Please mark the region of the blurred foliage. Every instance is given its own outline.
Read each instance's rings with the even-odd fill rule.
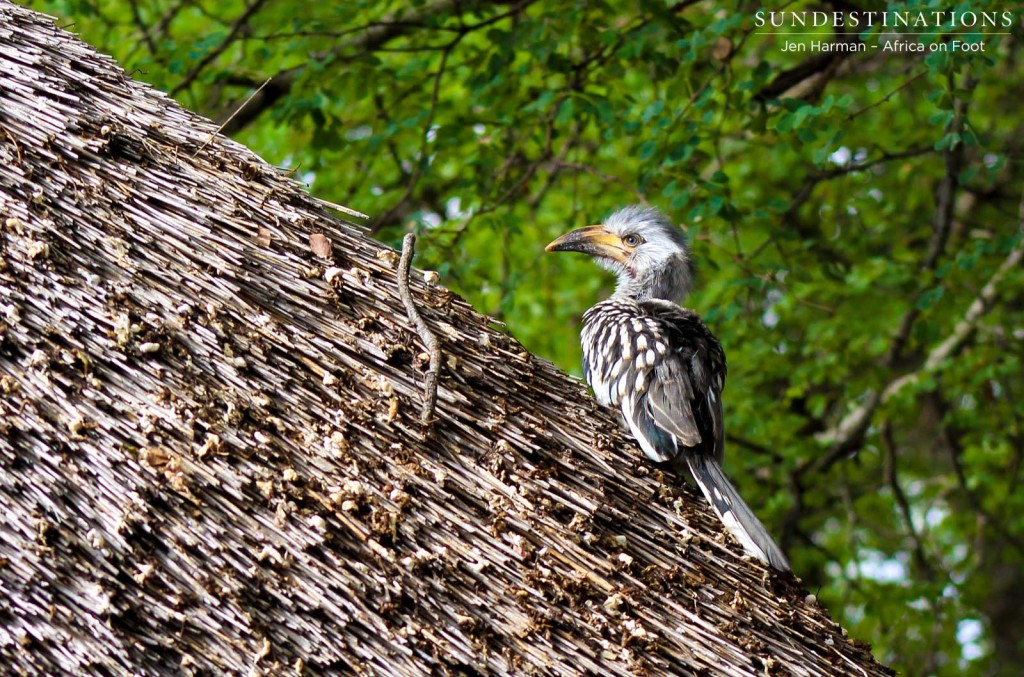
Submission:
[[[582,257],[544,255],[543,246],[562,231],[599,220],[619,206],[642,200],[662,207],[688,229],[700,261],[700,289],[689,301],[719,335],[729,355],[727,469],[792,555],[794,568],[855,637],[872,642],[879,658],[908,674],[1020,674],[1024,653],[1024,492],[1020,488],[1024,403],[1020,207],[1024,173],[1024,31],[1012,3],[912,1],[887,5],[891,11],[1007,12],[1013,21],[962,40],[984,43],[984,51],[891,52],[880,47],[888,39],[952,45],[941,33],[884,36],[882,29],[758,28],[755,3],[498,0],[297,2],[280,0],[25,0],[116,58],[135,76],[171,93],[186,106],[222,121],[252,97],[224,130],[308,184],[315,195],[372,214],[375,235],[394,245],[410,227],[422,233],[419,266],[440,270],[444,282],[506,325],[532,350],[579,374],[578,328],[583,309],[610,292],[610,279]],[[864,53],[783,50],[784,44],[864,40]],[[884,9],[880,1],[789,4],[786,10]],[[786,38],[770,31],[813,31]]]

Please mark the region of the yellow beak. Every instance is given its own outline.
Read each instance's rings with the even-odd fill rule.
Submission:
[[[571,231],[561,236],[546,246],[545,250],[549,252],[562,251],[575,251],[595,256],[599,256],[612,259],[621,263],[627,259],[628,253],[620,237],[610,232],[602,225],[591,225]]]

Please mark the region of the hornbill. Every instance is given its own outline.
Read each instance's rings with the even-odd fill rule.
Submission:
[[[695,312],[679,305],[692,288],[693,267],[686,237],[657,209],[631,205],[611,215],[604,223],[573,230],[548,244],[546,251],[577,251],[593,256],[598,264],[616,274],[618,281],[613,295],[586,311],[581,335],[584,374],[601,405],[619,408],[626,425],[647,457],[656,463],[667,463],[678,472],[685,465],[721,520],[748,553],[783,572],[790,568],[786,557],[722,471],[724,432],[722,396],[726,375],[726,359],[721,344]]]

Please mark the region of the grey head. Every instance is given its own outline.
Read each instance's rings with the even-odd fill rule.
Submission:
[[[548,245],[546,251],[577,251],[591,255],[599,265],[615,273],[618,279],[615,296],[626,296],[639,300],[659,299],[680,303],[691,290],[694,271],[689,247],[685,235],[658,209],[634,204],[615,212],[601,224],[578,229],[565,234]]]

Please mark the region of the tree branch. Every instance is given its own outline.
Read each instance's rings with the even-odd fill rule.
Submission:
[[[148,34],[147,28],[143,20],[137,0],[129,0],[128,4],[130,8],[133,21],[136,27],[140,31],[142,42],[146,45],[151,56],[155,55],[157,51],[157,46],[151,35]]]
[[[818,183],[868,169],[893,160],[912,158],[935,151],[931,144],[892,153],[883,152],[878,158],[859,163],[851,163],[822,172],[809,173],[784,214],[783,221],[794,220],[799,209],[811,195]]]
[[[246,26],[251,18],[260,10],[267,0],[253,0],[252,4],[247,7],[236,19],[230,27],[228,33],[218,46],[208,52],[203,58],[198,61],[184,77],[169,93],[172,97],[189,87],[207,66],[219,57],[234,41],[238,35]]]
[[[422,317],[416,306],[409,287],[409,277],[412,259],[415,251],[416,236],[410,232],[404,237],[401,257],[397,273],[397,282],[400,297],[405,307],[409,319],[416,329],[427,350],[429,357],[429,365],[424,386],[424,398],[420,421],[422,426],[428,426],[434,417],[437,395],[437,383],[441,366],[441,350],[439,342]]]
[[[814,76],[827,72],[834,63],[844,61],[850,53],[842,51],[829,51],[814,56],[797,65],[778,74],[774,79],[755,94],[754,99],[758,101],[767,102],[780,96],[797,85]],[[858,35],[852,33],[839,35],[833,44],[840,44],[851,43],[859,41]]]
[[[969,487],[962,460],[963,454],[963,448],[958,435],[952,433],[949,426],[943,426],[940,433],[948,448],[956,479],[959,487],[966,497],[968,502],[977,515],[983,518],[985,523],[989,526],[1021,555],[1024,555],[1024,542],[1008,531],[1002,521],[988,511],[973,490]],[[948,414],[949,405],[936,393],[933,397],[938,409],[944,417]]]
[[[847,122],[851,121],[857,117],[887,102],[898,93],[909,86],[918,79],[927,74],[927,69],[922,71],[911,77],[885,95],[880,99],[848,115],[846,119]]]
[[[946,170],[937,192],[936,212],[932,235],[926,256],[921,265],[921,270],[928,274],[928,283],[923,285],[915,297],[912,307],[904,314],[884,362],[886,366],[891,367],[897,363],[909,339],[912,327],[921,312],[918,306],[919,299],[931,286],[932,276],[937,266],[939,258],[944,250],[952,228],[954,213],[955,194],[959,181],[959,176],[963,163],[963,142],[956,142],[947,147],[944,153]],[[958,98],[954,103],[956,115],[949,128],[950,133],[963,130],[966,108]],[[951,91],[953,84],[951,80],[949,84]]]
[[[338,58],[350,50],[360,54],[373,51],[425,24],[427,20],[453,10],[465,13],[494,6],[495,3],[484,0],[441,0],[420,10],[408,12],[402,10],[388,18],[367,27],[355,38],[343,43],[326,53],[311,56],[311,60],[325,60],[333,57]],[[272,76],[261,97],[254,97],[244,113],[235,117],[234,121],[224,127],[224,134],[231,135],[244,128],[272,106],[281,98],[289,93],[307,66],[303,65],[282,71]],[[536,0],[521,0],[506,11],[475,24],[461,27],[458,31],[460,37],[475,30],[518,13]]]
[[[920,266],[926,278],[914,298],[911,306],[902,317],[886,355],[882,358],[882,366],[890,370],[897,364],[909,339],[913,325],[921,313],[917,302],[931,286],[939,258],[946,247],[954,219],[955,195],[963,162],[963,143],[957,142],[948,145],[944,153],[945,172],[936,193],[936,209],[928,251]],[[803,467],[801,471],[813,467],[824,470],[860,446],[876,409],[907,384],[907,380],[927,367],[923,366],[915,372],[893,380],[881,394],[874,390],[867,390],[863,403],[844,417],[836,427],[817,434],[818,441],[832,446],[826,455]],[[965,126],[966,104],[957,97],[954,102],[955,115],[946,133],[959,132]],[[950,91],[954,91],[953,75],[946,81]],[[958,341],[966,340],[966,335]]]
[[[425,124],[419,153],[414,170],[408,180],[406,190],[400,199],[389,209],[376,220],[371,228],[371,233],[377,233],[381,229],[412,195],[422,175],[423,167],[427,161],[430,132],[434,122],[439,100],[441,82],[445,72],[450,54],[465,34],[459,34],[444,49],[433,83],[429,112]]]
[[[881,437],[884,456],[884,469],[885,481],[889,486],[914,544],[914,556],[919,567],[928,580],[934,580],[935,574],[934,570],[926,555],[923,542],[920,535],[915,527],[909,501],[899,481],[897,466],[897,453],[889,422],[885,421],[881,428]]]
[[[874,390],[868,391],[862,404],[844,417],[838,425],[816,436],[820,443],[832,445],[829,453],[803,468],[824,471],[859,445],[876,409],[908,386],[918,381],[925,375],[937,371],[962,348],[976,328],[978,322],[993,306],[999,286],[1010,271],[1019,267],[1024,259],[1024,195],[1022,195],[1019,210],[1018,234],[1022,235],[1004,260],[988,280],[949,335],[929,352],[926,358],[918,369],[892,380],[880,394]]]

